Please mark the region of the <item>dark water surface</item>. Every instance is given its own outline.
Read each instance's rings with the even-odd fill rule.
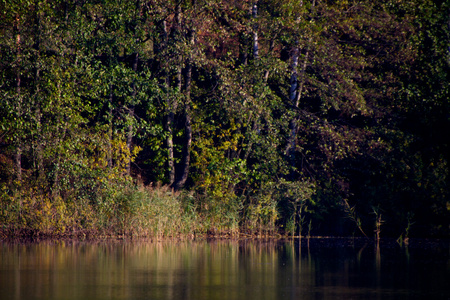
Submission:
[[[378,250],[373,243],[357,240],[311,239],[309,245],[303,240],[300,246],[298,241],[263,241],[251,240],[229,241],[151,242],[147,241],[85,242],[66,241],[31,243],[12,243],[0,242],[0,299],[196,299],[304,299],[450,299],[450,262],[449,243],[417,241],[406,248],[394,243],[382,243]]]

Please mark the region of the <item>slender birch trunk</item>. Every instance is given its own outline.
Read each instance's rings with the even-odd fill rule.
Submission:
[[[310,35],[308,42],[305,54],[301,65],[300,74],[298,74],[299,54],[299,41],[297,41],[292,51],[291,66],[291,74],[289,94],[289,102],[292,107],[297,111],[299,107],[306,79],[305,73],[307,65],[309,58],[310,50],[310,46],[312,39]],[[286,151],[287,155],[291,161],[291,165],[295,165],[295,159],[294,155],[296,146],[296,139],[298,128],[297,122],[298,123],[299,118],[300,117],[296,116],[291,119],[289,126],[290,130],[290,134]],[[313,0],[312,7],[315,8],[315,0]],[[301,5],[304,4],[302,0]]]
[[[256,21],[256,20],[258,16],[258,1],[255,1],[252,5],[251,13],[253,21],[255,22],[253,26],[253,59],[256,60],[259,58],[259,48],[258,31],[258,27]]]
[[[253,38],[252,43],[252,52],[253,60],[256,60],[255,61],[259,59],[259,48],[258,31],[258,27],[256,24],[256,20],[258,16],[258,1],[254,1],[256,2],[252,3],[250,8],[251,16],[252,20],[254,23],[252,27],[252,34]],[[253,139],[254,138],[250,137],[245,154],[244,155],[244,160],[247,160],[250,154],[251,150],[253,146]],[[258,126],[257,123],[257,119],[255,118],[252,123],[251,133],[256,132]],[[253,116],[253,111],[250,112],[249,122],[250,122]],[[258,98],[257,94],[254,98]]]
[[[298,61],[299,57],[298,40],[296,44],[292,50],[291,64],[290,69],[291,67],[291,73],[289,93],[289,102],[293,107],[297,108],[296,103],[296,99],[300,99],[296,96],[302,91],[298,89]],[[289,129],[290,127],[290,134],[288,142],[287,150],[286,152],[291,161],[293,161],[293,156],[295,148],[296,132],[296,119],[295,117],[290,120]]]

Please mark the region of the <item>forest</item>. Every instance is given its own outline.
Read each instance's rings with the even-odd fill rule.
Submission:
[[[164,237],[210,235],[237,236],[241,235],[344,236],[390,237],[405,240],[409,237],[450,237],[450,84],[450,1],[425,0],[56,0],[1,0],[0,8],[0,236],[131,236]]]

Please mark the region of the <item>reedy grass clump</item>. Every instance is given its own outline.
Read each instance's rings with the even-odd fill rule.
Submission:
[[[189,198],[186,194],[174,192],[166,186],[147,187],[130,183],[117,185],[107,184],[91,198],[77,197],[78,193],[74,192],[68,193],[71,197],[64,199],[37,192],[31,189],[23,189],[19,192],[12,193],[5,188],[1,189],[0,200],[0,237],[22,236],[77,237],[89,237],[93,238],[108,237],[143,237],[158,238],[180,236],[187,236],[204,232],[204,227],[199,220],[198,214],[189,202]]]
[[[235,236],[239,234],[239,230],[241,218],[242,204],[241,199],[235,196],[227,198],[215,197],[210,195],[206,196],[205,195],[199,196],[198,194],[195,201],[201,203],[200,208],[198,211],[202,224],[202,228],[208,233],[214,235],[228,235]]]
[[[113,212],[115,217],[105,221],[103,227],[106,231],[116,230],[115,234],[131,236],[139,236],[160,238],[194,234],[201,231],[195,210],[192,210],[186,202],[185,195],[181,193],[176,193],[166,186],[149,187],[139,186],[128,186],[121,191],[111,200],[115,206]]]
[[[22,187],[13,191],[4,186],[0,190],[0,237],[76,237],[87,238],[130,237],[159,239],[171,237],[188,238],[206,235],[236,237],[243,233],[259,236],[275,235],[277,231],[276,223],[280,215],[276,203],[270,195],[255,197],[249,205],[245,198],[234,195],[222,197],[213,194],[189,192],[175,192],[169,186],[136,184],[130,180],[99,178],[95,183],[92,178],[89,186],[77,184],[55,196],[52,192],[46,193],[39,189]]]

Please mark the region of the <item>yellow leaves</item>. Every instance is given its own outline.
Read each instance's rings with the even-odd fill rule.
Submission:
[[[135,146],[132,151],[131,154],[131,161],[134,161],[139,153],[140,152],[142,151],[142,147],[139,146]]]
[[[128,164],[134,161],[138,155],[142,151],[142,147],[136,146],[129,150],[125,137],[121,135],[115,135],[110,138],[110,134],[105,133],[101,136],[101,140],[93,141],[85,147],[90,153],[84,157],[84,164],[93,170],[105,170],[109,168],[108,172],[111,176],[111,172],[119,174],[124,174]],[[109,160],[113,164],[109,167]],[[102,178],[97,176],[97,180],[101,180]]]
[[[230,128],[226,129],[221,129],[221,131],[218,135],[218,137],[222,140],[224,140],[221,145],[218,146],[218,149],[223,151],[230,150],[237,151],[238,149],[238,145],[240,140],[242,140],[243,136],[240,132],[236,132],[239,127],[239,125],[235,125],[234,120],[231,120]]]
[[[44,233],[64,233],[67,227],[73,220],[73,216],[68,209],[66,204],[60,197],[50,198],[47,195],[37,194],[32,190],[27,190],[18,195],[11,197],[8,205],[5,207],[6,202],[2,199],[2,211],[8,212],[6,216],[0,215],[0,222],[19,228],[26,228]]]
[[[226,141],[218,148],[222,150],[227,150],[231,148],[232,148],[232,143],[230,141]]]
[[[129,148],[128,148],[124,139],[120,139],[114,138],[110,141],[111,145],[111,155],[116,167],[118,167],[120,170],[125,171],[127,165],[131,157],[131,154]]]
[[[276,202],[272,199],[270,195],[265,195],[253,200],[257,203],[251,203],[247,209],[247,225],[251,229],[260,229],[273,230],[275,227],[275,222],[279,219],[279,214],[276,206]]]

